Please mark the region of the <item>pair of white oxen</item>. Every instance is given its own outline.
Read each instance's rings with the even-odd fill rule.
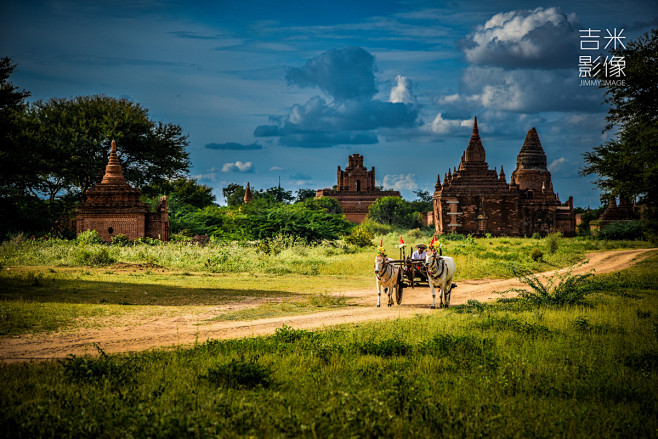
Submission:
[[[436,289],[438,288],[440,292],[440,307],[448,307],[450,303],[451,291],[457,285],[453,283],[453,279],[456,269],[455,261],[450,257],[440,256],[436,250],[426,252],[425,265],[427,272],[429,286],[432,293],[432,309],[436,308]],[[377,292],[378,292],[377,307],[380,307],[382,288],[388,295],[388,307],[392,306],[394,302],[394,293],[397,300],[398,306],[401,302],[402,296],[402,278],[401,267],[394,265],[391,259],[387,258],[385,254],[379,254],[375,259],[374,271],[376,276]]]

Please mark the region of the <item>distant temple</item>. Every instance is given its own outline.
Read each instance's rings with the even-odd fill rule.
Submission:
[[[594,220],[589,223],[590,231],[596,233],[604,228],[608,225],[615,222],[639,220],[641,215],[637,207],[632,205],[628,199],[620,197],[618,205],[615,197],[612,197],[606,209],[598,219]]]
[[[547,168],[547,160],[535,127],[529,131],[517,159],[517,165],[508,184],[502,166],[499,173],[489,169],[475,118],[471,139],[458,167],[444,175],[443,184],[438,176],[433,198],[435,230],[437,234],[455,233],[481,235],[488,233],[493,235],[528,236],[538,233],[544,235],[553,231],[560,231],[566,236],[575,236],[575,217],[573,209],[573,196],[565,203],[561,203],[558,196],[554,191],[550,173]]]
[[[88,190],[85,195],[85,201],[78,206],[76,221],[76,234],[89,230],[96,230],[101,238],[107,241],[111,241],[113,237],[122,234],[133,240],[142,237],[149,237],[169,241],[169,223],[166,197],[161,198],[155,212],[151,212],[148,205],[140,201],[141,192],[137,189],[133,188],[125,181],[116,151],[116,142],[112,141],[109,161],[102,181],[94,187]]]
[[[350,222],[360,223],[364,221],[368,213],[368,207],[379,198],[392,196],[396,197],[400,197],[399,191],[382,191],[376,188],[375,183],[375,169],[373,166],[369,172],[363,165],[363,156],[355,154],[348,157],[348,165],[344,171],[338,165],[337,174],[337,184],[335,189],[324,188],[316,191],[316,198],[327,197],[335,198],[342,207],[346,217]]]

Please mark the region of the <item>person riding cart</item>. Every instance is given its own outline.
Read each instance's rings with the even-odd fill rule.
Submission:
[[[407,272],[407,276],[411,282],[412,277],[418,277],[422,281],[426,281],[427,277],[425,267],[425,261],[427,246],[423,244],[419,244],[415,246],[416,249],[413,253],[409,261],[410,268]]]

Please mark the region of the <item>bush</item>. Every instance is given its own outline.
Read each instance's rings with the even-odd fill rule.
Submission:
[[[642,225],[640,221],[619,221],[610,224],[604,228],[598,233],[597,238],[605,240],[641,240],[644,236]]]
[[[112,237],[111,243],[116,246],[123,247],[130,245],[131,243],[130,239],[125,235],[123,234],[119,234],[117,235]]]
[[[74,262],[80,265],[91,266],[108,265],[114,263],[116,260],[110,253],[108,249],[104,247],[97,247],[96,246],[89,248],[78,248],[74,254]]]
[[[95,244],[99,244],[104,242],[102,238],[101,239],[96,230],[88,230],[79,234],[76,240],[79,246],[80,245]]]
[[[569,305],[582,304],[585,296],[585,295],[591,292],[584,288],[586,280],[594,274],[590,272],[583,274],[572,274],[574,269],[586,263],[582,262],[571,266],[564,274],[557,272],[549,277],[543,277],[544,282],[536,275],[529,270],[524,268],[513,268],[515,274],[521,282],[529,286],[530,290],[514,288],[506,291],[517,292],[521,298],[537,305]]]
[[[352,230],[351,234],[345,237],[345,242],[352,245],[359,247],[374,247],[375,245],[372,241],[374,238],[373,234],[365,228],[361,227],[357,227]]]
[[[74,380],[92,382],[107,380],[117,384],[128,384],[134,381],[134,374],[141,369],[140,365],[136,363],[132,357],[123,357],[116,355],[111,356],[105,353],[100,347],[96,346],[100,356],[96,358],[86,356],[82,357],[70,355],[64,360],[59,361],[63,368],[65,375]]]
[[[556,253],[559,247],[559,242],[562,235],[560,232],[555,232],[546,236],[546,238],[547,250],[549,254],[553,254]]]
[[[369,218],[365,218],[367,219],[361,223],[358,227],[366,230],[372,234],[373,236],[377,236],[386,235],[392,232],[393,227],[389,225],[381,224]]]
[[[533,261],[540,261],[543,257],[543,253],[540,249],[536,248],[535,248],[531,251],[530,256]]]

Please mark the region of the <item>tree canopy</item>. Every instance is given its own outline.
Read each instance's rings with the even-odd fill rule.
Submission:
[[[175,197],[178,202],[197,208],[203,208],[214,205],[216,201],[216,197],[212,192],[212,188],[208,186],[200,184],[195,180],[190,178],[185,177],[170,181],[162,182],[148,186],[142,189],[142,194],[147,197],[152,198],[158,198],[164,194],[169,198]]]
[[[580,171],[584,175],[597,174],[596,184],[602,189],[604,197],[620,196],[632,199],[637,197],[639,202],[645,205],[643,212],[643,220],[651,236],[658,237],[658,174],[658,83],[656,79],[658,70],[658,29],[655,29],[636,40],[628,43],[626,48],[613,49],[613,55],[625,58],[625,80],[606,82],[605,102],[610,105],[606,119],[607,123],[605,130],[617,130],[614,138],[606,143],[598,146],[584,155],[586,166]]]
[[[613,55],[625,57],[626,62],[625,77],[624,81],[607,83],[605,95],[605,102],[610,105],[607,117],[606,131],[617,130],[614,138],[606,143],[598,146],[584,155],[586,164],[581,172],[585,175],[597,174],[596,184],[603,190],[605,196],[622,196],[630,198],[639,197],[640,201],[653,206],[658,205],[658,82],[656,76],[658,69],[658,30],[654,30],[635,41],[627,43],[627,48],[614,50]]]
[[[108,160],[111,141],[116,139],[119,159],[122,165],[125,178],[132,185],[138,188],[182,177],[189,169],[188,141],[180,126],[151,120],[146,109],[140,105],[123,98],[119,99],[102,95],[76,97],[69,99],[55,98],[45,101],[37,101],[30,109],[28,116],[36,127],[35,140],[54,165],[47,177],[61,179],[63,187],[76,187],[82,194],[100,180]]]
[[[413,204],[399,197],[383,197],[378,199],[368,207],[368,218],[369,218],[381,224],[412,228],[421,226],[421,224]]]

